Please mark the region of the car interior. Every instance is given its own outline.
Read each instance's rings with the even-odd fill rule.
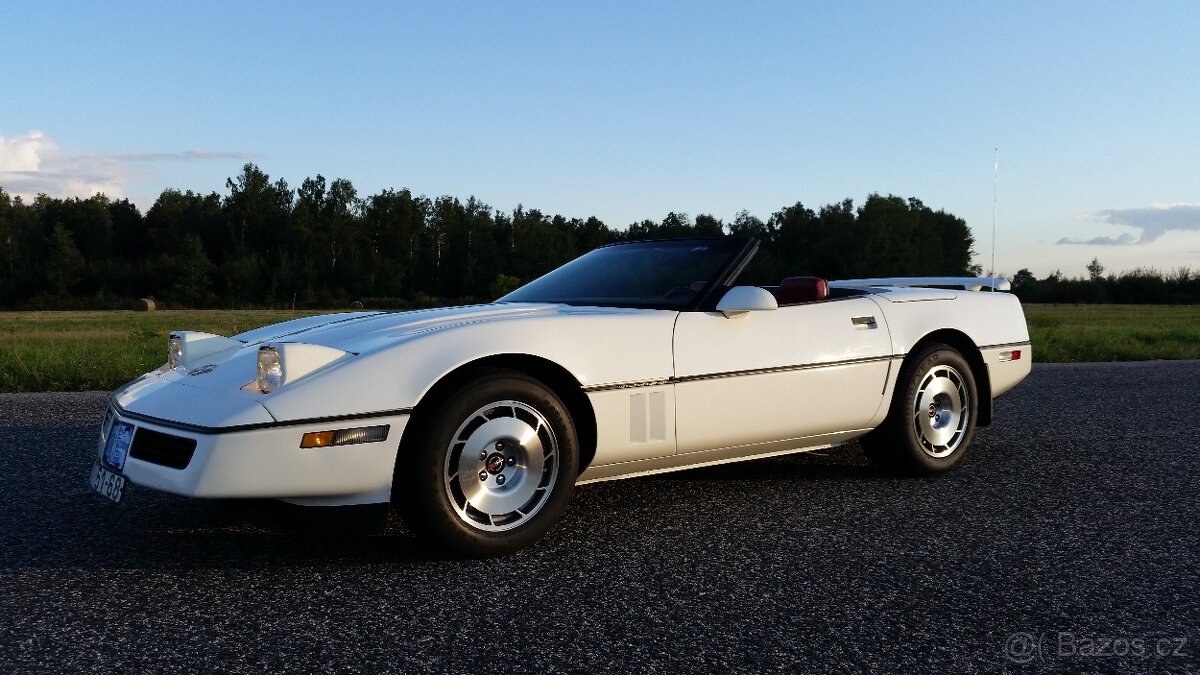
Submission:
[[[815,302],[853,296],[862,295],[866,292],[859,289],[837,288],[830,288],[826,279],[814,276],[790,276],[781,280],[778,286],[760,286],[773,295],[781,307]]]

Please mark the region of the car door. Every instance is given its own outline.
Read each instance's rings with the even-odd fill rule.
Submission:
[[[848,297],[751,312],[730,318],[719,312],[683,312],[677,320],[673,340],[675,367],[678,453],[685,453],[744,445],[750,446],[865,428],[880,408],[891,359],[890,337],[878,305],[864,297]]]

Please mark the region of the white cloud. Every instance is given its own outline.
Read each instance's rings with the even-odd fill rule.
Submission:
[[[1087,240],[1066,238],[1062,238],[1057,241],[1057,244],[1097,245],[1114,246],[1136,245],[1141,242],[1130,233],[1123,233],[1117,237],[1105,236],[1098,236]]]
[[[1144,208],[1112,209],[1103,210],[1087,215],[1087,220],[1140,229],[1140,236],[1136,238],[1131,233],[1124,233],[1117,237],[1101,236],[1086,240],[1067,238],[1060,239],[1057,244],[1102,245],[1136,245],[1155,241],[1170,231],[1200,231],[1200,204],[1183,203],[1166,205],[1154,205]]]
[[[88,197],[100,192],[112,197],[124,196],[124,186],[131,181],[152,177],[152,164],[168,162],[185,162],[233,159],[247,161],[252,159],[251,153],[197,150],[157,153],[77,153],[63,151],[51,138],[41,131],[35,130],[22,135],[0,137],[0,188],[28,200],[41,193],[57,197],[77,196]]]
[[[48,151],[56,151],[54,144],[40,131],[34,130],[23,136],[7,137],[0,135],[0,173],[15,172],[35,172],[39,170],[40,162],[40,155]]]

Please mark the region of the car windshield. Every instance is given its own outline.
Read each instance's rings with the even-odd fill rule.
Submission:
[[[724,238],[651,241],[612,245],[594,250],[502,297],[496,302],[546,302],[579,305],[681,309],[688,307],[706,287],[725,271],[746,245],[745,238]]]

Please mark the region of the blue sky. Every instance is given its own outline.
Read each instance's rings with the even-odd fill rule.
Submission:
[[[521,204],[570,217],[595,215],[616,228],[673,211],[732,219],[742,208],[762,218],[798,200],[811,207],[877,192],[911,196],[965,218],[976,233],[980,264],[990,267],[994,148],[1000,148],[997,271],[1080,274],[1095,255],[1113,272],[1138,266],[1200,268],[1200,3],[946,3],[619,3],[50,3],[7,6],[0,28],[0,185],[13,194],[86,195],[97,189],[132,199],[145,211],[164,187],[224,192],[224,182],[248,160],[296,187],[307,176],[348,177],[364,196],[392,186],[430,195],[476,196],[500,210]]]

